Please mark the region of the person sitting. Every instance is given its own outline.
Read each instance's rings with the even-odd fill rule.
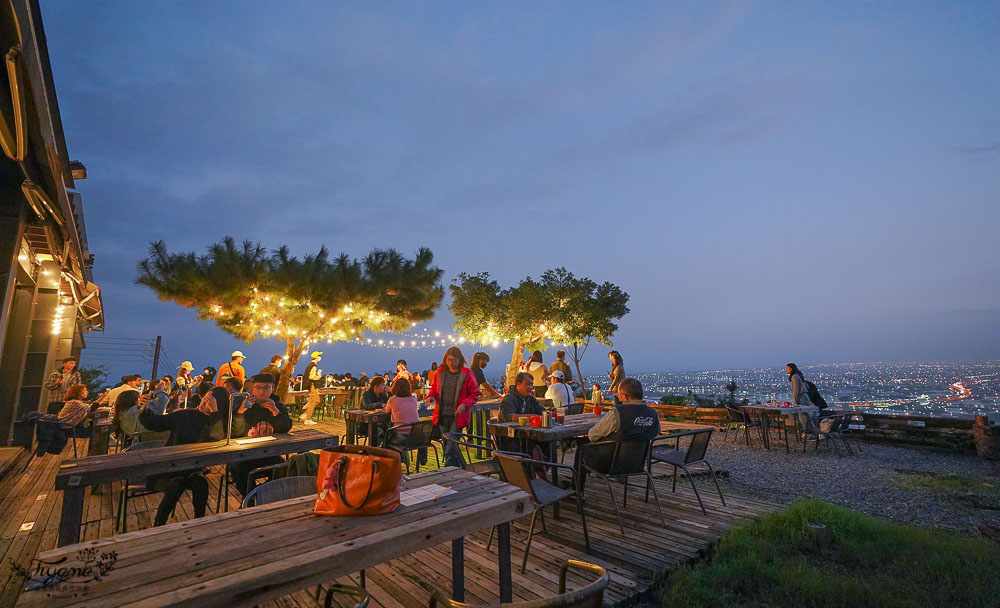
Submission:
[[[374,410],[381,409],[385,406],[389,399],[389,395],[387,392],[387,384],[385,378],[381,376],[376,376],[369,382],[368,389],[362,394],[362,402],[361,409],[366,410]]]
[[[575,398],[572,390],[569,385],[564,382],[564,376],[563,372],[557,370],[550,374],[550,384],[545,394],[545,399],[551,399],[555,408],[562,408],[575,403]]]
[[[515,379],[515,385],[509,389],[500,404],[498,417],[500,422],[516,422],[519,416],[542,415],[545,410],[535,397],[534,390],[534,378],[530,372],[519,372]]]
[[[419,406],[418,400],[412,393],[410,382],[404,378],[398,378],[393,384],[392,393],[384,407],[384,411],[390,414],[390,424],[394,427],[399,425],[416,423],[420,421],[418,410]],[[406,447],[410,429],[404,427],[391,432],[386,436],[384,444],[387,448],[394,445]],[[426,448],[421,448],[418,452],[418,465],[426,462]],[[404,449],[402,456],[404,462],[408,462],[408,454]]]
[[[147,406],[138,417],[142,426],[152,431],[169,433],[166,445],[181,445],[209,441],[208,431],[213,419],[219,416],[214,399],[206,398],[195,408],[180,409],[168,414],[158,414]],[[190,489],[191,493],[195,519],[205,515],[209,492],[208,482],[202,468],[187,471],[154,476],[147,479],[147,486],[152,490],[164,493],[154,520],[154,526],[164,525],[184,492]]]
[[[122,411],[119,423],[122,433],[126,436],[135,436],[142,440],[151,440],[161,438],[161,434],[146,428],[138,421],[142,410],[149,409],[157,414],[165,413],[169,398],[164,389],[164,383],[162,379],[152,390],[140,396],[138,391],[126,391],[119,395],[117,402],[117,409]]]
[[[591,443],[604,440],[627,441],[649,441],[656,438],[660,431],[660,423],[658,413],[643,400],[643,389],[640,381],[634,378],[624,378],[620,384],[615,396],[619,402],[606,410],[607,414],[602,416],[599,422],[589,430],[587,438]],[[578,488],[582,493],[586,475],[582,465],[586,464],[597,470],[603,470],[611,463],[602,460],[591,460],[599,456],[591,453],[582,458],[584,451],[578,448],[576,454],[575,463],[579,476]]]
[[[57,415],[60,421],[71,426],[85,426],[87,417],[89,416],[91,409],[91,405],[85,401],[88,396],[88,390],[85,384],[80,383],[69,386],[65,393],[65,401],[63,406]]]
[[[259,374],[252,377],[251,396],[240,403],[235,414],[244,416],[248,437],[268,436],[277,433],[288,433],[292,427],[292,422],[286,408],[274,392],[276,378],[268,374]],[[234,482],[241,495],[245,496],[248,490],[248,476],[251,470],[256,468],[284,462],[280,455],[234,463],[230,467]]]

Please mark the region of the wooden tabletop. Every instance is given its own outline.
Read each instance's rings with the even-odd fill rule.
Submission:
[[[222,464],[265,457],[313,450],[336,444],[337,436],[314,429],[304,429],[285,434],[276,434],[272,440],[248,443],[246,438],[233,439],[228,447],[224,441],[189,444],[93,456],[63,461],[57,474],[55,488],[60,490],[164,473],[184,471]]]
[[[88,551],[110,567],[100,581],[69,580],[61,587],[22,592],[17,605],[42,607],[127,605],[149,607],[172,606],[251,606],[441,544],[513,520],[531,512],[532,504],[528,494],[504,482],[451,467],[409,477],[401,490],[436,484],[455,490],[454,494],[409,506],[401,506],[391,514],[367,517],[323,517],[313,514],[314,495],[253,508],[201,518],[64,547],[39,554],[39,559],[69,569],[87,567]]]
[[[389,413],[381,409],[371,410],[354,409],[350,410],[344,410],[344,416],[345,420],[352,420],[362,422],[368,422],[373,419],[378,420],[388,419],[390,415]]]
[[[534,428],[529,425],[521,426],[518,422],[500,423],[491,423],[490,427],[497,433],[505,436],[520,437],[539,442],[547,442],[558,441],[586,435],[591,428],[597,424],[601,417],[590,413],[566,416],[564,424],[555,424],[548,428]],[[707,429],[715,429],[711,426],[688,423],[664,421],[660,420],[661,434]]]

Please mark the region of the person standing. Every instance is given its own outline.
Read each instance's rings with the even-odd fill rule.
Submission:
[[[534,350],[526,364],[525,370],[532,375],[534,382],[534,388],[536,397],[544,396],[547,389],[546,381],[549,375],[548,368],[544,365],[542,354],[539,350]]]
[[[433,384],[434,380],[438,373],[438,362],[432,362],[431,366],[426,375],[428,387]]]
[[[220,387],[226,379],[230,377],[235,377],[239,379],[242,384],[246,381],[246,375],[242,363],[245,358],[242,352],[238,350],[232,353],[230,362],[224,364],[219,368],[215,384]]]
[[[303,384],[308,393],[307,403],[300,419],[305,425],[313,425],[317,424],[311,418],[315,409],[320,403],[321,398],[319,393],[320,383],[322,376],[322,371],[317,367],[323,353],[319,351],[315,351],[311,353],[311,361],[307,366],[303,374]]]
[[[489,399],[499,399],[503,397],[487,380],[483,371],[487,365],[490,359],[487,353],[483,352],[476,352],[473,357],[471,369],[479,386],[479,397]]]
[[[613,366],[612,371],[608,374],[610,381],[609,391],[617,403],[618,390],[625,377],[625,371],[623,365],[623,358],[617,350],[613,350],[609,352],[609,359]]]
[[[805,384],[804,376],[795,363],[787,363],[785,370],[788,375],[791,391],[791,400],[794,405],[814,405],[810,399]]]
[[[266,374],[271,375],[276,378],[280,378],[280,365],[283,359],[282,355],[273,355],[268,366],[266,366],[260,370],[259,374]]]
[[[452,346],[446,350],[438,373],[425,402],[434,407],[433,421],[438,427],[442,437],[446,439],[448,433],[458,431],[467,426],[471,418],[471,410],[478,398],[479,388],[474,375],[471,370],[462,366],[465,357],[457,346]],[[447,440],[444,446],[445,466],[461,467],[463,459],[458,445]]]
[[[45,386],[49,391],[48,403],[65,401],[65,393],[71,386],[81,383],[81,376],[77,368],[77,359],[73,357],[68,357],[64,359],[60,368],[53,371],[49,376]]]
[[[558,350],[556,354],[556,359],[549,367],[550,375],[556,371],[561,371],[563,374],[564,382],[568,384],[573,381],[572,373],[569,365],[565,360],[566,353],[565,350]]]

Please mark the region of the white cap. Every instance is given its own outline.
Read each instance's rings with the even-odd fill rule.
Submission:
[[[191,371],[194,369],[192,363],[189,361],[183,361],[181,365],[177,368],[186,370]]]
[[[237,350],[231,354],[231,357],[241,357],[245,358],[245,356],[241,351]]]
[[[551,373],[549,377],[555,377],[560,379],[564,379],[564,373],[561,371],[557,370],[552,373]]]

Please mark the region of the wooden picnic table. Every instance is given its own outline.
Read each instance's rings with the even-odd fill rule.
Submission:
[[[86,487],[106,483],[166,473],[179,472],[241,461],[308,451],[338,444],[336,436],[313,429],[305,429],[286,434],[275,434],[273,439],[262,440],[243,438],[235,439],[227,446],[224,441],[179,445],[66,460],[61,464],[55,482],[55,489],[63,491],[58,547],[78,542]]]
[[[769,432],[771,418],[781,418],[784,422],[790,415],[804,413],[812,417],[819,413],[819,407],[812,405],[795,405],[785,406],[775,403],[767,403],[763,404],[751,404],[740,406],[741,410],[758,418],[761,424],[761,434],[763,439],[764,447],[769,450],[771,446]],[[790,448],[787,433],[787,422],[782,430],[785,438],[786,453],[790,453]]]
[[[561,441],[586,436],[591,428],[597,424],[601,417],[590,413],[566,415],[563,424],[554,424],[547,428],[542,427],[536,428],[516,422],[501,423],[497,422],[489,424],[492,433],[504,437],[511,437],[521,440],[522,452],[524,452],[528,441],[536,442],[546,453],[550,462],[558,462],[558,447]],[[710,426],[688,423],[665,421],[660,421],[661,434],[669,435],[714,428]],[[552,468],[553,484],[558,486],[558,468]],[[552,508],[557,516],[559,506],[557,502]]]
[[[368,428],[369,445],[374,445],[374,439],[376,436],[376,431],[378,423],[386,423],[390,421],[390,414],[381,409],[373,410],[352,409],[344,411],[344,417],[346,424],[346,433],[345,444],[355,444],[357,437],[357,424],[366,424]]]
[[[444,468],[410,477],[400,489],[406,491],[434,484],[452,489],[454,493],[399,508],[392,513],[378,516],[331,517],[313,514],[315,495],[171,524],[43,552],[38,559],[70,572],[85,566],[91,550],[101,559],[110,566],[100,581],[86,580],[87,575],[69,577],[65,584],[21,593],[17,606],[34,607],[140,605],[146,607],[181,606],[252,606],[396,559],[452,540],[453,595],[457,601],[464,601],[464,536],[496,525],[498,529],[499,596],[502,602],[512,601],[509,535],[509,522],[531,513],[533,506],[527,493],[499,480],[454,468]]]

